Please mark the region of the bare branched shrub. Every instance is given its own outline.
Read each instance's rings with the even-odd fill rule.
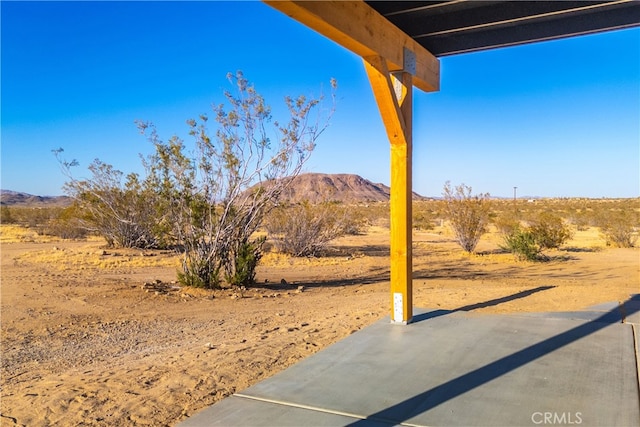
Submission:
[[[123,173],[112,166],[96,159],[87,167],[92,177],[81,180],[74,178],[70,169],[79,164],[74,160],[70,162],[63,160],[60,156],[64,149],[53,150],[64,172],[69,179],[63,188],[66,194],[73,198],[78,212],[78,222],[88,233],[95,233],[105,238],[108,245],[129,248],[152,248],[161,246],[163,240],[157,229],[157,217],[158,201],[157,194],[144,183],[137,174],[130,174],[125,177]]]
[[[461,247],[466,251],[470,253],[474,251],[481,236],[486,232],[489,219],[490,205],[489,194],[471,195],[472,188],[463,184],[453,188],[448,181],[444,187],[443,194],[446,204],[445,211],[453,229],[456,240]]]
[[[619,209],[617,210],[611,210],[604,215],[598,220],[601,230],[605,237],[607,245],[611,245],[623,248],[629,248],[634,247],[638,240],[638,231],[640,228],[640,214],[636,211],[628,209]]]
[[[361,228],[362,222],[353,216],[349,207],[336,203],[328,202],[313,204],[306,202],[285,206],[280,206],[269,214],[265,221],[265,227],[270,236],[274,240],[276,248],[281,252],[296,256],[316,256],[326,249],[329,242],[339,237],[355,232]]]
[[[221,286],[221,274],[230,285],[249,285],[253,281],[256,263],[260,260],[263,240],[252,237],[266,214],[276,202],[282,192],[299,173],[315,147],[316,141],[327,127],[328,119],[312,119],[312,113],[319,108],[321,99],[285,98],[290,118],[286,123],[273,122],[273,134],[266,131],[271,119],[270,108],[243,75],[239,72],[227,75],[235,88],[235,93],[225,92],[226,104],[214,107],[216,129],[213,135],[208,128],[208,117],[204,114],[197,120],[189,120],[190,135],[194,137],[194,148],[191,152],[181,139],[175,136],[164,142],[151,124],[139,123],[140,130],[146,134],[155,147],[156,153],[147,160],[150,187],[156,190],[164,204],[161,222],[169,226],[172,234],[184,249],[180,282],[189,285],[209,288]]]

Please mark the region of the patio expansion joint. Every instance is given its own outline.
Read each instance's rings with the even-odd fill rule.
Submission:
[[[295,403],[253,396],[240,393],[235,393],[233,396],[272,404],[291,407],[313,411],[348,417],[363,420],[375,421],[397,425],[411,427],[429,427],[424,425],[404,422],[399,423],[393,420],[376,417],[372,417],[341,411],[328,409],[314,406]]]

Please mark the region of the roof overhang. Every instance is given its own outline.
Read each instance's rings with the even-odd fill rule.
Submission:
[[[399,29],[437,57],[562,38],[619,29],[635,27],[640,25],[640,2],[628,0],[608,1],[476,1],[452,0],[450,1],[366,1],[366,3]]]
[[[265,3],[329,38],[364,58],[381,55],[387,62],[386,67],[390,72],[399,71],[408,71],[414,76],[413,85],[425,91],[438,91],[440,86],[440,69],[438,59],[416,41],[386,19],[363,1],[278,1],[266,0]]]

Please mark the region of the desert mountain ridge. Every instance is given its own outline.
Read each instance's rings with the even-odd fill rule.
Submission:
[[[67,206],[71,204],[71,199],[67,196],[44,196],[34,195],[27,193],[2,189],[0,191],[0,205],[5,206],[22,206],[26,205],[31,206]]]
[[[350,203],[386,202],[390,199],[390,189],[387,185],[380,183],[374,183],[356,174],[303,173],[297,176],[282,195],[282,200],[294,203],[307,200],[312,203],[327,201]],[[39,196],[26,193],[2,189],[0,193],[0,204],[4,206],[16,206],[25,205],[38,206],[67,205],[71,203],[71,199],[66,196]],[[427,198],[413,192],[413,200],[427,200]]]
[[[297,176],[281,196],[284,201],[294,202],[307,201],[314,203],[325,201],[331,201],[347,203],[380,202],[390,201],[390,188],[382,183],[374,183],[358,175],[352,174],[303,173]],[[413,200],[426,200],[427,198],[413,192]]]

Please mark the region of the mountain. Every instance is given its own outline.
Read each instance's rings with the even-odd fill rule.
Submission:
[[[384,184],[372,182],[358,175],[350,174],[337,174],[305,173],[296,177],[287,189],[282,193],[282,199],[292,202],[307,200],[313,203],[324,201],[337,201],[347,203],[376,202],[385,202],[390,200],[390,188]],[[413,192],[413,200],[425,200],[425,198]]]
[[[71,199],[66,196],[39,196],[26,193],[9,190],[0,190],[0,205],[5,206],[66,206],[71,204]]]
[[[283,193],[281,199],[290,202],[299,202],[305,200],[314,203],[325,201],[334,201],[347,203],[386,202],[390,199],[390,188],[384,184],[372,182],[358,175],[352,174],[335,174],[307,173],[298,175]],[[64,196],[37,196],[25,193],[8,190],[0,190],[0,204],[4,206],[66,206],[71,204],[71,198]],[[426,198],[414,192],[412,200],[426,200]]]

